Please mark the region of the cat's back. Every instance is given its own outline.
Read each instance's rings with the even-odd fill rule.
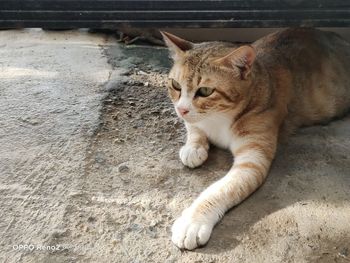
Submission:
[[[286,63],[289,67],[297,66],[304,68],[303,66],[310,66],[310,70],[314,71],[316,67],[324,63],[332,57],[337,59],[342,63],[350,65],[350,43],[345,40],[338,35],[332,32],[327,32],[312,28],[288,28],[268,35],[258,40],[252,44],[255,48],[259,57],[264,60],[272,60],[264,62]]]
[[[288,106],[290,116],[299,122],[295,126],[312,124],[329,120],[331,118],[341,114],[350,108],[350,44],[345,40],[335,33],[309,28],[289,28],[266,36],[252,44],[257,53],[257,57],[260,61],[267,69],[273,80],[278,83],[277,88],[281,93],[286,91],[283,83],[291,89],[287,92],[291,95]],[[287,71],[291,79],[280,80],[280,71]]]

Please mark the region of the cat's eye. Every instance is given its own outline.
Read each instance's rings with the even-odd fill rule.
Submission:
[[[178,82],[173,79],[171,79],[171,84],[172,88],[173,88],[178,91],[181,91],[181,86]]]
[[[196,93],[196,96],[207,97],[211,95],[214,91],[214,89],[212,88],[206,87],[202,87],[198,89]]]

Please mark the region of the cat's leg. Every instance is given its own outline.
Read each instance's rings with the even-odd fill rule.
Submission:
[[[187,134],[187,140],[185,145],[181,148],[179,153],[182,163],[190,168],[194,168],[200,166],[208,157],[208,153],[209,145],[208,140],[204,132],[197,128],[189,124],[186,124]]]
[[[172,240],[179,248],[183,248],[191,250],[206,243],[209,239],[214,226],[220,219],[228,209],[238,204],[255,191],[263,182],[267,175],[269,168],[274,156],[277,142],[277,132],[273,133],[260,133],[254,136],[250,132],[248,136],[237,136],[235,145],[231,149],[235,157],[234,163],[230,171],[224,177],[207,188],[193,203],[193,204],[182,213],[181,217],[176,220],[172,228]]]

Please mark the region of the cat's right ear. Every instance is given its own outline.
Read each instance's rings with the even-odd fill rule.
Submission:
[[[248,45],[244,45],[236,49],[227,55],[221,58],[214,60],[213,63],[221,67],[223,67],[237,71],[239,76],[243,79],[247,78],[251,71],[251,69],[256,57],[256,52],[253,47],[252,47]]]
[[[167,45],[171,53],[171,57],[175,60],[177,60],[182,57],[183,57],[185,52],[193,48],[193,43],[189,41],[185,40],[167,32],[161,31],[160,32],[162,35],[166,45]]]

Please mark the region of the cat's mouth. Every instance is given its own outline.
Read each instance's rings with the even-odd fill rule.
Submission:
[[[183,120],[188,123],[195,123],[201,120],[202,118],[199,117],[198,114],[194,115],[195,114],[189,114],[191,113],[184,115],[182,115],[176,111],[177,114],[179,118]]]
[[[176,105],[175,107],[175,111],[178,117],[188,123],[195,123],[200,121],[206,118],[208,114],[200,112],[192,108],[187,108],[189,109],[184,112],[181,108],[179,109]]]

